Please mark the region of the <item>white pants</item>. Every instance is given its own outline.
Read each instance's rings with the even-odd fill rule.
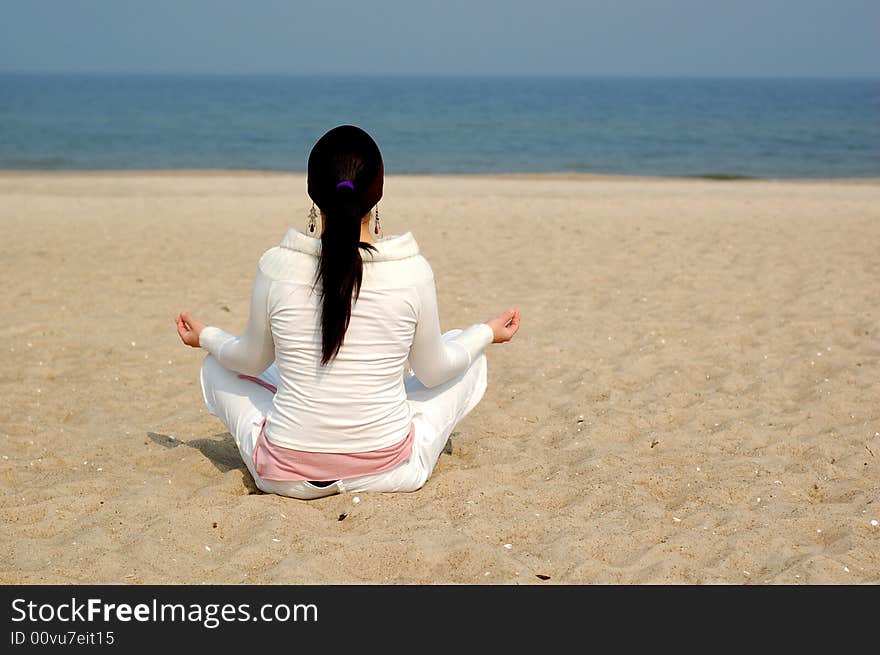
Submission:
[[[413,410],[414,440],[411,457],[392,469],[384,472],[335,482],[323,488],[305,481],[287,482],[264,480],[255,473],[253,455],[264,418],[272,405],[274,394],[269,390],[251,381],[238,378],[236,373],[225,368],[211,355],[207,356],[201,369],[201,382],[204,398],[209,411],[222,421],[234,438],[244,461],[258,488],[265,492],[302,499],[312,499],[347,492],[381,492],[414,491],[420,489],[430,476],[453,429],[481,400],[487,387],[487,358],[483,352],[464,373],[439,386],[428,389],[410,371],[404,378],[407,400]],[[278,371],[274,364],[258,377],[276,387],[278,383]],[[461,330],[456,328],[443,334],[444,341],[457,335]]]

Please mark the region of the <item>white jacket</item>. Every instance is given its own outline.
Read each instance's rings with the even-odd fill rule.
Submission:
[[[408,365],[427,388],[437,386],[464,372],[472,362],[493,340],[493,329],[486,323],[473,324],[451,341],[442,342],[433,272],[410,232],[386,237],[375,242],[377,253],[361,250],[364,263],[360,298],[353,304],[349,326],[337,357],[326,366],[321,366],[320,285],[311,294],[322,241],[290,228],[279,246],[269,249],[260,259],[253,291],[248,326],[240,338],[215,327],[205,327],[199,341],[227,369],[254,376],[263,372],[274,360],[279,370],[279,386],[265,424],[265,436],[275,445],[312,452],[357,453],[390,447],[407,437],[413,415],[402,383]]]

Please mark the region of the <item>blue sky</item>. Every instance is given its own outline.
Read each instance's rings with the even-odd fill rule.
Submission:
[[[555,75],[880,77],[880,0],[605,0],[446,0],[439,2],[396,0],[300,2],[291,0],[0,0],[0,71],[98,71],[247,73],[452,74]]]

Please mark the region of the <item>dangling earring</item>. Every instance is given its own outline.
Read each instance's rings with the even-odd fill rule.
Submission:
[[[381,234],[380,233],[380,229],[379,210],[378,205],[377,203],[375,210],[375,224],[374,233],[377,235]]]
[[[311,208],[309,212],[309,220],[308,227],[310,233],[314,233],[316,228],[316,223],[317,215],[314,203],[313,201]]]

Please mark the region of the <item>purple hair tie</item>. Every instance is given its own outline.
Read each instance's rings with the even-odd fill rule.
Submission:
[[[342,181],[335,186],[337,190],[343,187],[347,187],[352,190],[356,189],[355,188],[353,183],[349,181]]]

